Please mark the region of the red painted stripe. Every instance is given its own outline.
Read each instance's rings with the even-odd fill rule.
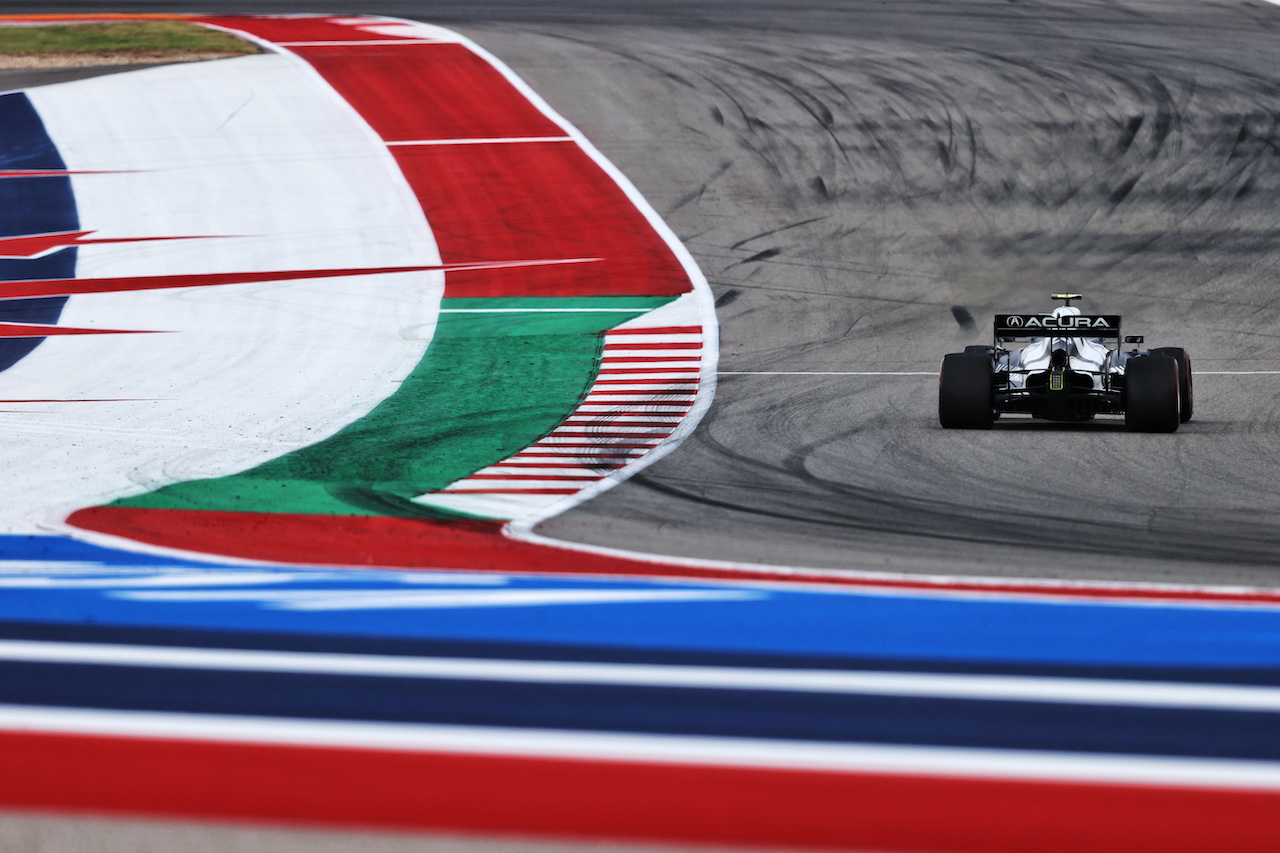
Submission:
[[[696,376],[700,371],[698,367],[665,367],[661,368],[649,367],[626,368],[608,367],[603,367],[598,372],[600,376],[641,373],[692,374]]]
[[[627,356],[610,358],[606,353],[602,365],[640,364],[654,362],[701,362],[701,356]]]
[[[0,300],[38,297],[227,285],[428,271],[462,272],[484,275],[500,274],[507,271],[533,268],[593,266],[580,259],[540,259],[520,261],[502,261],[418,266],[266,271],[111,278],[20,280],[0,283]]]
[[[639,459],[642,453],[633,453],[626,455],[617,452],[600,450],[599,444],[591,444],[590,448],[579,453],[546,453],[538,451],[520,451],[510,459],[585,459],[596,460],[590,464],[597,465],[603,464],[598,460],[624,460],[616,465],[620,467],[626,464],[626,460]],[[517,462],[502,462],[503,465],[515,465]],[[541,462],[530,462],[530,465],[541,465]]]
[[[433,44],[375,45],[337,50],[299,47],[293,51],[308,61],[370,124],[385,141],[565,136],[564,130],[541,113],[491,65],[462,44]],[[471,155],[463,153],[459,159],[469,159]]]
[[[1128,853],[1274,853],[1280,833],[1280,796],[1271,792],[996,780],[368,750],[0,732],[6,772],[0,775],[0,801],[7,809],[74,810],[124,816],[151,816],[563,838],[628,840],[653,843],[960,853]]]
[[[64,247],[84,245],[147,242],[194,239],[213,239],[222,235],[202,235],[114,238],[91,238],[92,231],[78,231],[14,236],[0,238],[0,258],[30,258]]]
[[[52,296],[226,285],[407,272],[419,272],[442,268],[428,266],[342,269],[290,270],[266,272],[249,272],[106,278],[27,280],[0,282],[0,300]]]
[[[641,399],[647,399],[659,397],[695,397],[697,392],[690,390],[674,390],[666,389],[638,390],[610,389],[592,389],[585,401],[590,402],[593,398],[605,396],[629,396]]]
[[[91,329],[38,324],[25,324],[0,322],[0,338],[40,338],[54,336],[94,335],[107,334],[143,334],[156,333],[148,330],[133,330]]]
[[[665,327],[653,327],[637,328],[615,329],[609,330],[606,334],[610,337],[625,335],[683,334],[702,334],[702,328],[698,326],[669,326]]]
[[[0,179],[19,178],[58,177],[76,175],[117,174],[127,174],[136,170],[27,170],[18,169],[14,170],[0,170]]]
[[[595,385],[621,384],[636,385],[670,385],[674,381],[670,378],[658,378],[654,379],[596,379]],[[695,380],[691,380],[679,384],[697,384]]]
[[[578,429],[557,429],[552,435],[556,437],[589,438],[599,438],[605,440],[616,438],[629,438],[633,439],[642,438],[661,439],[672,431],[669,424],[665,429],[643,428],[644,432],[626,433],[609,433],[606,427],[602,427],[598,430]]]
[[[467,482],[479,480],[516,481],[582,481],[593,482],[600,478],[596,476],[584,475],[564,475],[558,474],[536,475],[493,473],[484,474],[478,473],[465,478]]]
[[[653,448],[653,443],[635,443],[608,441],[606,437],[600,436],[601,441],[591,442],[582,442],[563,440],[553,440],[545,438],[530,446],[535,449],[541,446],[570,449],[588,449],[600,452],[611,452],[618,449],[649,450]]]
[[[199,20],[210,24],[251,34],[268,41],[329,41],[386,40],[396,37],[360,29],[343,19],[326,16],[294,16],[275,18],[265,17],[215,16],[202,16]],[[372,25],[380,23],[371,19],[367,22]]]
[[[573,495],[579,492],[581,488],[569,489],[543,488],[504,488],[466,489],[445,488],[438,493],[442,494],[463,495],[488,495],[501,494],[524,495]]]
[[[1047,585],[1014,582],[991,583],[904,578],[872,578],[796,570],[779,571],[693,566],[636,558],[626,558],[512,540],[502,535],[503,521],[410,519],[364,516],[299,515],[147,509],[105,506],[77,510],[67,521],[72,526],[169,548],[285,563],[434,568],[561,575],[594,574],[804,583],[923,593],[954,592],[1026,595],[1047,598],[1235,604],[1280,605],[1280,593],[1263,591],[1221,591],[1197,589],[1135,589],[1126,587]],[[600,445],[569,443],[557,447],[595,447]],[[608,445],[648,449],[649,445]]]
[[[624,466],[622,461],[616,462],[602,463],[597,460],[578,458],[577,461],[565,462],[557,462],[552,459],[541,459],[537,461],[519,461],[514,459],[504,460],[493,467],[506,468],[545,468],[590,469],[613,470]],[[555,456],[552,454],[541,454],[545,456]]]
[[[661,342],[649,343],[625,341],[627,342],[607,343],[603,346],[606,352],[620,350],[700,350],[703,346],[701,342],[683,342],[665,343]]]
[[[513,272],[477,283],[473,277],[447,276],[446,296],[675,296],[690,290],[691,283],[673,255],[623,193],[577,145],[562,144],[541,146],[458,146],[394,147],[393,153],[411,186],[423,201],[445,262],[527,257],[536,248],[539,257],[569,251],[564,257],[599,256],[606,260],[593,268],[566,269],[529,276]]]
[[[609,426],[644,427],[661,427],[671,431],[679,424],[679,419],[659,421],[635,421],[607,416],[595,417],[584,416],[579,418],[570,418],[565,421],[564,425],[577,426],[599,425],[601,428]]]

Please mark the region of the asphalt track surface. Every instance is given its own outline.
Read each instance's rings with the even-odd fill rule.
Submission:
[[[713,409],[691,441],[632,481],[538,528],[553,538],[680,556],[819,567],[1042,577],[1273,584],[1280,541],[1276,374],[1212,375],[1208,372],[1280,370],[1275,303],[1280,95],[1280,9],[1262,3],[1117,3],[767,3],[595,3],[586,8],[540,3],[385,3],[375,11],[456,26],[507,62],[627,174],[684,241],[714,286],[722,329],[721,382]],[[1083,291],[1085,310],[1123,313],[1127,332],[1191,350],[1197,373],[1197,417],[1173,436],[1129,434],[1113,419],[1076,427],[1009,418],[989,432],[942,431],[936,424],[936,366],[944,353],[985,341],[994,311],[1043,309],[1056,290]],[[333,3],[255,5],[253,12],[323,10]],[[40,11],[119,10],[107,4],[81,2]],[[143,4],[130,11],[186,11],[182,4]]]

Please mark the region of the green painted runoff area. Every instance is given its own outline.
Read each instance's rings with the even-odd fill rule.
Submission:
[[[396,391],[367,414],[329,438],[235,475],[175,484],[141,496],[115,501],[114,506],[168,509],[414,517],[451,515],[412,502],[410,498],[437,490],[524,449],[552,431],[572,413],[593,383],[599,366],[603,332],[672,300],[668,297],[538,298],[443,299],[437,328],[424,357]]]

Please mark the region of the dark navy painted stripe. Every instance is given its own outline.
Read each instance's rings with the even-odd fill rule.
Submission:
[[[776,669],[1003,675],[1258,686],[1280,686],[1280,668],[1207,668],[1056,665],[1050,662],[1026,665],[976,661],[744,653],[533,643],[434,640],[388,637],[246,631],[122,627],[93,624],[69,624],[12,621],[0,623],[0,640],[28,640],[82,644],[104,644],[211,649],[280,651],[495,660],[643,664]]]
[[[0,179],[0,237],[74,231],[80,229],[70,178],[65,176]],[[34,108],[25,94],[18,92],[0,96],[0,169],[66,170],[66,166]],[[76,248],[70,247],[37,259],[0,259],[0,281],[70,278],[75,276]],[[67,297],[48,298],[0,301],[0,321],[49,324],[57,323]],[[7,369],[34,350],[44,338],[0,339],[0,371]]]
[[[140,667],[0,662],[0,703],[193,713],[778,739],[1272,760],[1280,759],[1280,714],[1256,712],[773,691],[504,682],[477,680],[194,670]]]

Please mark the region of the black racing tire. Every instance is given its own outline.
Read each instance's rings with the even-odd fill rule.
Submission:
[[[1172,357],[1178,362],[1179,372],[1180,420],[1183,423],[1190,421],[1193,414],[1193,390],[1191,360],[1188,352],[1184,349],[1176,347],[1163,347],[1151,349],[1151,355],[1162,355]]]
[[[1153,354],[1128,360],[1125,373],[1126,398],[1125,407],[1125,422],[1129,431],[1152,432],[1175,432],[1180,424],[1179,395],[1179,366],[1176,360],[1170,356]]]
[[[993,365],[991,357],[987,354],[966,352],[949,354],[944,357],[940,370],[938,416],[942,427],[952,429],[990,429],[995,419]]]

